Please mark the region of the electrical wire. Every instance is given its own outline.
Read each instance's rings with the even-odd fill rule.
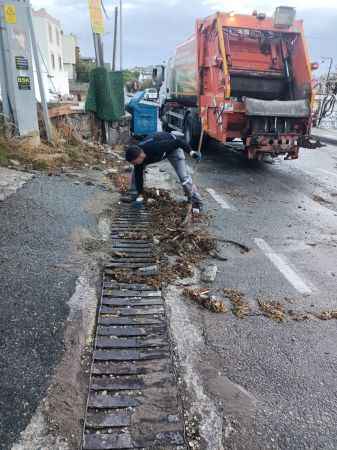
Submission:
[[[108,15],[108,14],[104,4],[103,0],[101,0],[101,3],[102,9],[107,20],[109,20],[109,21],[113,19]]]
[[[48,78],[54,90],[52,93],[57,94],[57,90],[55,85],[54,84],[52,79],[52,75],[49,72],[48,67],[44,58],[44,56],[39,45],[38,46],[38,53],[39,51],[44,67],[45,65],[46,72],[48,76]]]
[[[319,126],[323,118],[326,118],[331,116],[335,110],[336,102],[337,104],[337,99],[335,94],[333,94],[329,96],[328,95],[324,98],[318,123]]]

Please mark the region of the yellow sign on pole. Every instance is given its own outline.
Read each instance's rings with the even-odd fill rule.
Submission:
[[[16,11],[16,7],[13,5],[9,4],[5,4],[4,7],[4,18],[6,23],[9,24],[16,24],[17,20]]]
[[[101,4],[101,0],[88,0],[89,4],[89,9],[91,22],[92,30],[95,33],[100,34],[104,33],[104,20],[102,12]]]

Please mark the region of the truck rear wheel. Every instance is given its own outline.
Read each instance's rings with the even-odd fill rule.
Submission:
[[[197,150],[199,142],[201,131],[200,119],[199,119],[197,115],[189,113],[186,117],[184,123],[184,134],[186,142],[195,150]]]

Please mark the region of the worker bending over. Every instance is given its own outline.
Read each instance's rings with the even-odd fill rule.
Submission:
[[[126,160],[135,166],[132,174],[131,191],[137,191],[136,200],[136,204],[142,204],[143,200],[144,168],[148,165],[159,162],[165,159],[168,159],[175,171],[180,181],[186,196],[192,204],[192,208],[197,212],[201,210],[202,204],[201,197],[193,183],[191,177],[188,173],[184,152],[188,154],[195,159],[199,161],[201,158],[199,153],[194,151],[183,139],[167,132],[159,132],[148,136],[147,138],[136,145],[131,145],[126,148]]]

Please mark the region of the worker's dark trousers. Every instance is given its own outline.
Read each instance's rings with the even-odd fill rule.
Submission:
[[[184,150],[178,148],[170,153],[167,157],[174,169],[180,181],[183,188],[185,194],[192,203],[197,205],[202,203],[201,197],[197,190],[196,186],[194,185],[191,177],[188,173]],[[131,189],[135,191],[135,182],[134,171],[132,175]]]

